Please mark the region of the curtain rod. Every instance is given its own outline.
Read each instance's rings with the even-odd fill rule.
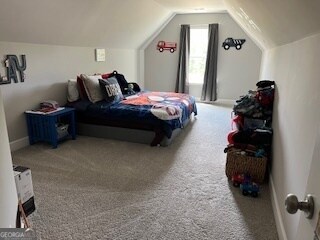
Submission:
[[[180,24],[180,28],[182,25],[189,25],[191,29],[202,29],[209,28],[209,24]]]
[[[205,23],[203,24],[180,24],[180,26],[184,25],[197,26],[205,26],[210,24]]]

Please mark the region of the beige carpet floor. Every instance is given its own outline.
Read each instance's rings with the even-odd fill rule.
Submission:
[[[69,140],[60,144],[57,149],[52,149],[47,143],[40,143],[24,148],[13,153],[13,163],[31,168],[37,209],[30,217],[33,226],[42,239],[176,239],[238,239],[249,240],[278,239],[270,199],[269,186],[266,184],[261,187],[261,193],[258,198],[246,197],[241,194],[239,189],[233,187],[228,181],[225,175],[225,157],[226,136],[231,127],[230,118],[231,108],[217,105],[198,104],[198,114],[169,147],[152,147],[142,144],[80,136],[75,141]]]

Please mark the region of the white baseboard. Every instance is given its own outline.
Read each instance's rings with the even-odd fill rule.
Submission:
[[[273,209],[276,226],[278,234],[279,240],[288,240],[281,215],[279,205],[277,199],[278,199],[277,196],[274,185],[273,179],[271,173],[269,178],[270,182],[270,187],[271,201]],[[281,206],[284,207],[284,206],[285,205]]]
[[[10,142],[10,146],[11,152],[13,152],[29,145],[29,138],[27,137],[26,137]]]

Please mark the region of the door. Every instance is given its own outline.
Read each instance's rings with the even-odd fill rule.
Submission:
[[[314,201],[315,205],[314,214],[312,219],[306,219],[303,213],[300,216],[299,224],[296,236],[296,240],[310,240],[314,239],[314,233],[318,219],[319,215],[320,191],[320,138],[320,128],[318,131],[313,152],[313,158],[310,166],[310,170],[307,184],[305,192],[305,195],[310,194],[314,197]],[[299,199],[300,201],[304,199]]]
[[[12,159],[10,149],[5,116],[1,91],[0,88],[0,228],[12,228],[16,227],[16,219],[18,203],[16,187],[13,172],[12,163]]]

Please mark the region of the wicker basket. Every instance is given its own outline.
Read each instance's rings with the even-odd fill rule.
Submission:
[[[238,154],[240,153],[234,152],[227,152],[226,165],[226,169],[225,169],[227,177],[231,179],[234,174],[247,173],[251,176],[252,180],[258,183],[262,183],[264,180],[266,171],[267,163],[267,158],[265,157],[254,157]]]

